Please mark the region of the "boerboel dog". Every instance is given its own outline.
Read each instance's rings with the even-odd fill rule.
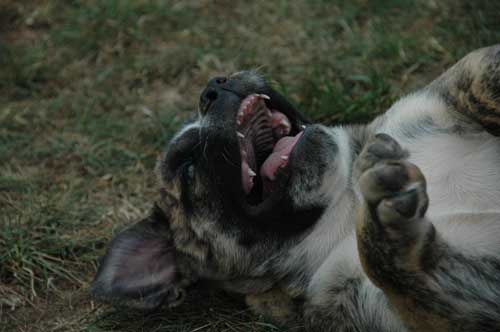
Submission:
[[[171,140],[157,167],[159,187],[158,197],[149,216],[115,237],[102,261],[91,290],[97,298],[142,309],[153,309],[163,304],[176,305],[182,301],[186,288],[200,280],[211,280],[217,287],[246,295],[247,304],[258,313],[284,324],[305,326],[307,331],[426,331],[500,331],[500,45],[473,51],[427,86],[399,100],[385,113],[366,125],[327,126],[310,122],[256,73],[249,71],[212,79],[201,95],[197,120],[182,128]]]

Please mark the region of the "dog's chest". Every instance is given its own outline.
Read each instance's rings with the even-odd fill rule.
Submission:
[[[410,153],[410,161],[419,166],[426,178],[430,204],[427,215],[430,217],[460,212],[479,212],[500,210],[499,204],[500,200],[500,140],[493,137],[484,137],[488,134],[480,134],[464,136],[440,133],[420,137],[413,140],[407,140],[403,143]]]
[[[421,169],[427,181],[427,188],[430,204],[427,215],[431,217],[463,212],[470,213],[476,213],[488,211],[500,211],[500,171],[500,138],[492,136],[479,128],[469,121],[459,120],[441,100],[427,96],[413,95],[398,102],[375,124],[377,132],[387,133],[397,140],[402,146],[410,152],[410,160]]]

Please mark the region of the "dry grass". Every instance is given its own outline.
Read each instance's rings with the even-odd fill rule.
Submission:
[[[144,214],[155,194],[155,182],[152,171],[156,157],[172,133],[196,108],[198,95],[209,77],[241,69],[256,68],[276,81],[276,85],[314,119],[328,123],[367,120],[381,112],[401,94],[423,84],[470,50],[500,41],[500,5],[493,1],[408,1],[404,0],[306,1],[163,1],[127,0],[23,1],[5,0],[0,3],[0,221],[0,331],[281,331],[249,314],[239,298],[215,292],[201,285],[182,307],[146,315],[106,307],[92,302],[86,291],[96,267],[96,262],[112,235]]]

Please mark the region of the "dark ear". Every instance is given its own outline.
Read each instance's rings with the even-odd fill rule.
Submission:
[[[104,301],[146,310],[157,308],[164,302],[172,303],[178,299],[179,291],[174,285],[177,273],[175,262],[175,254],[168,228],[167,221],[161,210],[155,207],[152,215],[120,233],[114,238],[102,260],[96,276],[91,286],[92,295]]]

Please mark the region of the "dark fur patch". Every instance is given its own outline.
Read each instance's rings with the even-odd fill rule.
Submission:
[[[472,53],[463,59],[432,84],[430,85],[430,89],[438,89],[444,101],[450,105],[459,112],[472,119],[482,125],[485,130],[495,135],[500,135],[500,47],[490,47]]]

